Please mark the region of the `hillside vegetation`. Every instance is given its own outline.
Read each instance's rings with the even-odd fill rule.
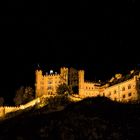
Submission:
[[[140,104],[127,104],[117,103],[103,97],[97,97],[95,98],[88,98],[76,103],[71,103],[67,105],[65,109],[57,112],[48,113],[48,109],[47,105],[40,109],[31,109],[13,118],[0,122],[0,140],[7,139],[24,140],[31,139],[64,140],[77,140],[81,139],[86,140],[86,139],[91,140],[130,140],[130,139],[134,140],[140,138],[140,132],[139,134],[140,126]]]

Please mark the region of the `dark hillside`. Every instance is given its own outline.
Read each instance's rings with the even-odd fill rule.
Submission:
[[[32,139],[63,140],[77,140],[81,139],[86,140],[84,139],[93,140],[130,140],[130,139],[134,140],[140,137],[140,132],[139,134],[140,126],[140,104],[124,104],[116,103],[106,98],[102,97],[97,97],[95,98],[88,98],[76,103],[72,103],[67,106],[64,110],[52,113],[45,114],[45,107],[40,110],[31,110],[23,114],[10,119],[0,123],[0,140],[7,139],[19,139],[17,140]]]

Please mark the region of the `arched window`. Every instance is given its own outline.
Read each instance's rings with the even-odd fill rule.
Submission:
[[[129,98],[132,94],[130,93],[128,94]]]

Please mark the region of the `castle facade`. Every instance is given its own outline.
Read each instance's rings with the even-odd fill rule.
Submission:
[[[42,70],[36,70],[35,75],[36,73],[35,89],[36,93],[36,97],[39,97],[43,95],[53,95],[57,94],[56,92],[57,88],[59,85],[64,83],[70,86],[77,95],[82,98],[89,97],[104,96],[110,98],[111,100],[123,102],[134,101],[139,99],[140,97],[140,72],[132,71],[127,75],[123,76],[122,74],[117,74],[108,81],[104,83],[100,82],[101,81],[95,82],[89,82],[85,81],[85,76],[84,78],[85,72],[84,70],[77,70],[73,68],[68,68],[62,67],[64,68],[60,68],[60,72],[59,74],[55,73],[51,70],[50,73],[43,74]]]

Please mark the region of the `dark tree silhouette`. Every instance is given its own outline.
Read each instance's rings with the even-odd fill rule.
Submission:
[[[71,88],[67,85],[64,83],[62,84],[60,84],[57,89],[57,94],[61,95],[66,94],[71,94],[72,92]]]
[[[16,92],[16,94],[14,100],[15,105],[19,105],[24,104],[34,99],[34,92],[33,88],[29,86],[27,87],[21,86]]]

